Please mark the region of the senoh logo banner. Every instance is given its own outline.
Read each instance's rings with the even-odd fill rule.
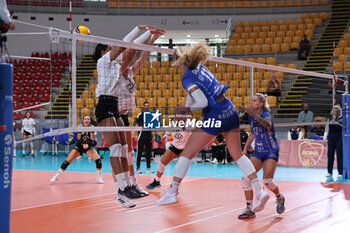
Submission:
[[[5,145],[4,149],[3,166],[2,171],[3,169],[3,183],[2,187],[5,189],[8,189],[10,185],[11,180],[9,170],[10,172],[10,158],[12,151],[12,144],[13,140],[11,135],[9,134],[7,134],[4,138],[4,145]]]

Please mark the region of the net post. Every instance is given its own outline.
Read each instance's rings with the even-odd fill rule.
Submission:
[[[342,97],[342,123],[344,127],[342,127],[343,151],[343,178],[348,179],[350,179],[350,115],[350,94],[343,94]]]
[[[0,154],[0,204],[0,226],[2,233],[9,233],[10,231],[11,200],[12,167],[13,155],[13,73],[11,64],[0,63],[0,68],[0,126],[4,126],[0,132],[0,148],[2,152]]]
[[[76,47],[77,41],[74,36],[74,34],[73,33],[72,44],[72,118],[73,116],[72,122],[72,126],[74,129],[77,125],[77,112],[76,87]]]
[[[254,94],[253,92],[254,88],[254,68],[252,65],[250,68],[250,91],[251,89],[250,94],[250,99],[252,99]]]

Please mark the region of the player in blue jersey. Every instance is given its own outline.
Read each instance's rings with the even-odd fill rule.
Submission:
[[[273,180],[274,175],[279,156],[279,148],[277,140],[275,136],[275,131],[272,118],[269,112],[269,107],[267,101],[267,95],[258,93],[251,99],[251,108],[243,108],[249,115],[249,121],[251,132],[242,153],[247,155],[247,151],[254,139],[255,139],[255,149],[250,159],[254,166],[257,172],[263,167],[263,182],[266,188],[273,192],[276,197],[276,201],[277,205],[276,209],[278,214],[284,213],[285,209],[284,204],[285,200],[284,196],[280,193],[277,185]],[[238,217],[239,219],[254,218],[255,214],[252,208],[253,192],[250,180],[245,176],[242,177],[243,188],[247,202],[247,208]]]
[[[182,81],[183,87],[187,90],[188,94],[186,106],[178,106],[179,109],[189,113],[196,111],[202,111],[204,118],[202,127],[196,128],[192,133],[175,167],[173,181],[170,187],[156,203],[158,205],[163,205],[177,202],[177,191],[180,184],[187,172],[191,162],[191,159],[195,157],[197,153],[218,135],[223,134],[230,154],[243,172],[249,178],[255,189],[257,200],[254,204],[254,211],[261,211],[269,198],[268,194],[262,188],[253,166],[249,159],[242,153],[240,141],[239,118],[237,111],[231,101],[226,98],[224,94],[228,86],[220,84],[212,73],[203,64],[210,56],[210,49],[205,43],[201,43],[190,46],[177,48],[174,53],[174,65],[179,69],[185,72]],[[216,122],[215,125],[211,124],[205,124],[206,121]]]

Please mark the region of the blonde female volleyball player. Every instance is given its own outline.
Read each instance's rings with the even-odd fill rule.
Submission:
[[[36,131],[35,128],[35,121],[32,117],[31,119],[31,115],[30,111],[25,113],[25,117],[22,121],[22,127],[21,131],[22,135],[22,139],[25,140],[28,138],[33,138],[31,137],[35,136]],[[29,141],[31,152],[32,157],[35,157],[34,150],[34,145],[33,141]],[[22,150],[23,152],[22,157],[25,157],[25,152],[26,142],[23,142],[22,146]]]
[[[191,132],[186,130],[180,129],[179,130],[175,130],[171,132],[166,132],[164,136],[165,136],[166,141],[168,140],[170,135],[172,135],[173,141],[171,142],[171,146],[166,150],[159,163],[156,176],[153,181],[153,182],[146,186],[147,189],[151,190],[153,189],[161,186],[160,182],[160,178],[161,178],[164,172],[166,166],[182,152],[191,134]]]
[[[124,68],[124,70],[122,65],[122,75],[117,84],[117,88],[119,89],[118,100],[118,104],[119,112],[125,126],[131,126],[128,117],[128,112],[136,107],[135,98],[135,82],[134,77],[138,72],[142,66],[149,56],[150,52],[148,51],[143,51],[139,57],[135,60],[132,66]],[[141,197],[150,195],[147,191],[143,190],[141,186],[137,183],[135,175],[134,168],[133,164],[134,154],[132,146],[132,141],[131,132],[127,131],[129,132],[125,132],[128,146],[128,160],[130,179],[131,184],[134,189],[139,192]],[[142,43],[152,37],[147,44],[152,46],[156,40],[165,33],[161,29],[153,28],[142,35],[133,42],[138,43]],[[136,56],[136,53],[132,54],[129,54],[129,56]]]
[[[279,148],[277,140],[275,136],[275,131],[272,118],[269,112],[269,107],[267,101],[267,95],[258,93],[251,99],[251,108],[242,107],[244,111],[249,114],[249,121],[251,132],[242,153],[247,155],[247,151],[254,139],[255,139],[255,150],[250,159],[257,172],[262,168],[264,172],[263,177],[263,182],[266,188],[275,193],[277,206],[276,209],[278,214],[284,213],[285,209],[284,204],[285,200],[284,196],[281,194],[277,185],[273,180],[274,175],[279,156]],[[246,176],[242,177],[243,188],[247,203],[247,208],[238,217],[239,219],[254,218],[255,214],[252,208],[253,192],[251,182]]]
[[[251,181],[255,189],[257,198],[254,208],[255,211],[261,211],[268,200],[269,196],[262,188],[253,166],[249,159],[244,155],[242,155],[239,126],[239,117],[237,111],[231,101],[226,98],[224,94],[228,87],[219,83],[215,77],[203,64],[210,56],[210,49],[204,42],[193,46],[181,47],[175,50],[174,55],[175,60],[174,65],[179,69],[185,72],[182,81],[183,87],[187,90],[188,94],[186,106],[179,106],[179,108],[184,108],[189,112],[198,111],[202,111],[204,117],[203,121],[215,121],[215,125],[204,126],[200,128],[195,129],[191,136],[180,157],[175,168],[173,181],[170,188],[164,194],[155,204],[161,205],[168,204],[177,202],[177,191],[180,184],[187,172],[193,157],[215,137],[221,133],[224,137],[230,154],[243,172]]]
[[[96,140],[96,132],[80,132],[77,136],[77,141],[76,145],[70,153],[67,158],[62,164],[60,168],[54,176],[50,180],[51,184],[57,181],[60,174],[63,173],[66,169],[73,161],[84,153],[88,155],[96,163],[97,177],[96,179],[98,183],[104,183],[102,176],[102,163],[100,158],[98,154],[93,147],[95,147],[97,143]],[[89,127],[93,128],[94,127],[91,123],[91,117],[87,115],[83,117],[83,124],[79,125],[79,127]]]
[[[118,109],[118,89],[116,84],[121,76],[122,68],[127,68],[133,59],[133,56],[123,56],[122,54],[130,54],[134,50],[117,47],[112,48],[108,45],[98,44],[95,49],[94,57],[97,62],[98,80],[98,84],[96,90],[96,95],[99,99],[95,112],[96,118],[99,126],[122,126],[124,125]],[[126,208],[131,208],[136,205],[128,198],[137,198],[141,195],[131,186],[127,159],[128,153],[128,146],[125,134],[124,132],[103,132],[103,136],[110,147],[110,160],[113,172],[117,181],[117,196],[116,200]],[[132,30],[128,35],[123,38],[124,41],[133,42],[140,30],[149,29],[150,25],[139,25]]]

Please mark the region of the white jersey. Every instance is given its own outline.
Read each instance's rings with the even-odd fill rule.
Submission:
[[[98,60],[97,65],[98,78],[98,82],[96,90],[96,97],[99,97],[101,95],[105,95],[118,97],[117,88],[116,89],[117,83],[120,77],[121,65],[119,64],[122,60],[122,56],[120,55],[113,61],[110,60],[110,52],[108,52]]]
[[[25,130],[26,131],[31,134],[34,135],[35,131],[35,120],[32,118],[26,119],[28,118],[24,118],[22,121],[22,127],[21,131],[23,134]]]
[[[118,95],[118,111],[122,113],[123,112],[136,108],[135,97],[135,82],[131,74],[133,72],[129,68],[128,77],[121,76],[118,81],[117,84],[116,88],[116,92]]]
[[[171,143],[175,148],[180,149],[184,149],[185,146],[191,134],[191,132],[190,131],[180,130],[176,130],[171,132],[166,132],[166,135],[164,136],[168,137],[171,134],[173,138],[173,141]]]

